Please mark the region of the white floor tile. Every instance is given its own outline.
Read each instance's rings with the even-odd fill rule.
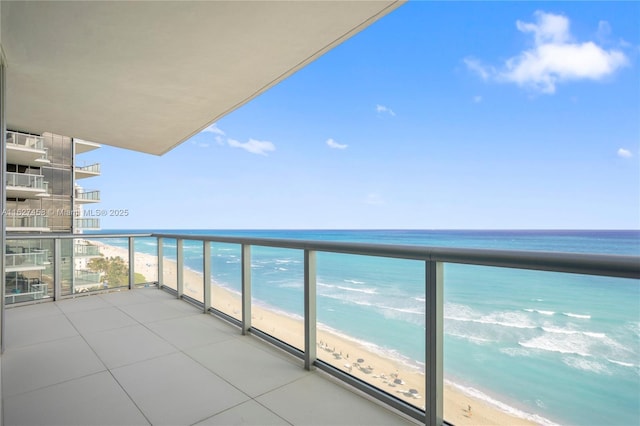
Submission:
[[[106,370],[105,367],[81,336],[76,336],[71,338],[61,339],[50,342],[18,348],[9,348],[2,356],[3,373],[2,380],[5,397],[29,391]]]
[[[109,372],[103,372],[92,375],[4,399],[4,425],[10,425],[51,426],[62,425],[148,425],[149,423],[113,378]]]
[[[241,338],[191,349],[184,351],[190,356],[246,393],[254,397],[274,389],[303,377],[310,373],[303,369],[300,363],[283,359],[246,342],[253,337],[246,336]]]
[[[202,426],[206,425],[229,426],[286,426],[291,424],[286,421],[253,400],[246,402],[207,419],[196,424]]]
[[[153,333],[145,327],[141,325],[119,328],[86,334],[85,338],[89,344],[104,363],[110,369],[175,352],[177,349]]]
[[[182,353],[177,353],[115,369],[112,372],[118,381],[149,420],[155,425],[185,425],[192,424],[248,400],[247,396]]]

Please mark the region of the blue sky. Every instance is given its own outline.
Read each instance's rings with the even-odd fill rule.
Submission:
[[[426,229],[639,229],[640,221],[640,2],[515,2],[410,2],[177,148],[159,157],[106,147],[83,156],[81,160],[102,162],[102,177],[80,182],[88,189],[101,189],[103,209],[128,209],[129,217],[103,217],[103,229],[411,228]]]

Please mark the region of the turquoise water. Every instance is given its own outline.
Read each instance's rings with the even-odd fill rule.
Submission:
[[[463,390],[499,405],[502,409],[548,424],[603,425],[637,425],[640,419],[640,281],[499,268],[446,264],[444,305],[445,327],[445,378]],[[419,367],[424,361],[424,265],[414,261],[318,253],[318,321],[326,326],[367,343],[373,349]],[[175,233],[223,235],[459,247],[640,255],[640,231],[247,231],[179,230]],[[302,315],[302,252],[254,247],[252,251],[252,292],[256,302],[295,315]],[[231,289],[240,288],[240,253],[237,245],[213,244],[212,249],[212,268],[215,281]],[[184,242],[185,265],[201,271],[201,244]],[[136,245],[136,250],[154,253],[155,247],[146,240]],[[175,248],[165,247],[165,255],[175,258]],[[127,245],[125,240],[110,243]]]

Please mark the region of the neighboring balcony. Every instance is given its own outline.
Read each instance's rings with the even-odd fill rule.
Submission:
[[[100,248],[94,245],[80,244],[74,244],[74,257],[97,257],[101,255]]]
[[[85,192],[81,191],[76,191],[76,195],[75,200],[77,204],[97,203],[100,202],[100,190],[95,190],[93,191],[89,191]]]
[[[48,182],[44,182],[44,177],[40,175],[11,172],[6,172],[6,198],[33,198],[48,197]]]
[[[80,166],[75,166],[75,178],[78,179],[93,177],[100,175],[100,163],[90,164],[92,165]]]
[[[74,228],[84,230],[100,230],[100,220],[91,218],[74,218]]]
[[[48,232],[51,230],[48,226],[48,218],[45,216],[6,216],[6,232]]]
[[[17,252],[13,249],[7,246],[7,251],[5,255],[5,264],[6,272],[11,272],[41,270],[45,269],[47,262],[47,250],[34,250],[26,252]]]
[[[82,270],[76,270],[74,273],[74,282],[73,289],[74,293],[78,293],[87,292],[93,290],[102,289],[101,273],[97,272]]]
[[[96,143],[79,139],[74,138],[75,149],[75,153],[78,154],[82,154],[97,149],[101,147],[101,145]]]
[[[16,132],[7,132],[6,145],[6,151],[7,163],[25,165],[38,167],[49,163],[47,150],[44,146],[44,141],[42,137]]]

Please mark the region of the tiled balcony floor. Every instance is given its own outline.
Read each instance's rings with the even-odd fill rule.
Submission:
[[[157,289],[137,289],[37,305],[6,309],[6,345],[2,360],[3,425],[138,425],[142,424],[173,425],[414,425],[417,424],[363,397],[318,371],[308,372],[302,368],[302,362],[252,336],[242,336],[237,328]]]

